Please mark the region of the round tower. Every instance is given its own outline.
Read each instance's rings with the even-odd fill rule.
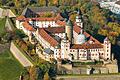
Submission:
[[[71,21],[72,20],[68,20],[65,27],[65,32],[67,35],[68,39],[70,42],[71,44],[73,41],[73,25]]]

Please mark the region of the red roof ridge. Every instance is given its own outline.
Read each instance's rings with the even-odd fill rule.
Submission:
[[[63,18],[59,12],[56,17],[56,21],[57,20],[63,19]]]
[[[24,28],[25,28],[30,31],[35,31],[35,30],[29,23],[25,21],[25,22],[22,23]]]
[[[92,49],[99,48],[103,48],[103,45],[101,44],[81,44],[83,45],[79,44],[73,44],[71,47],[71,49]]]
[[[21,20],[25,19],[25,16],[21,15],[16,18],[17,20]]]
[[[97,43],[101,43],[99,41],[86,32],[85,33],[85,30],[83,34],[87,37],[90,37],[90,39],[94,40],[96,44]],[[74,27],[74,31],[79,34],[81,30],[81,28],[75,24],[73,27]]]
[[[43,28],[40,28],[39,30],[39,34],[48,42],[49,42],[51,46],[55,47],[58,43],[55,39],[50,36]]]
[[[58,20],[57,19],[56,24],[63,26],[67,25],[66,24],[66,22]]]
[[[64,33],[65,31],[65,27],[47,27],[49,28],[44,28],[47,32],[54,33]]]

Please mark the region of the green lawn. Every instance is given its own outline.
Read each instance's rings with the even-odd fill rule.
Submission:
[[[5,25],[6,19],[5,18],[1,19],[0,17],[0,34],[5,32]]]
[[[0,53],[0,80],[18,80],[19,78],[19,74],[20,76],[21,72],[23,69],[22,65],[15,59],[9,51],[10,50],[6,50],[4,53]]]

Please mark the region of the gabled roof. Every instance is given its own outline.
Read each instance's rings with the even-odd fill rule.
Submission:
[[[64,19],[59,12],[56,17],[56,20],[64,20]]]
[[[96,39],[86,32],[82,33],[88,38],[90,39],[86,42],[89,42],[90,40],[94,41],[95,44],[100,44],[100,42]],[[80,27],[75,24],[73,27],[75,32],[78,34],[80,33],[81,29]]]
[[[51,27],[47,28],[43,28],[46,29],[44,30],[52,34],[53,32],[53,34],[58,33],[65,33],[65,27]]]
[[[17,20],[21,20],[25,19],[25,16],[21,15],[16,18]]]
[[[56,23],[57,24],[61,26],[65,26],[66,24],[67,23],[59,20],[57,20]]]
[[[54,6],[48,6],[50,7],[43,6],[45,7],[28,7],[28,9],[29,9],[36,13],[37,12],[55,12],[55,13],[59,11],[59,9],[58,8]]]
[[[49,44],[50,42],[50,45],[54,47],[59,44],[56,40],[52,37],[42,28],[39,29],[39,34],[42,38],[43,36],[43,40],[44,38]]]
[[[81,44],[83,45],[79,44],[75,44],[71,46],[71,49],[92,49],[103,48],[103,45],[99,44]]]
[[[16,18],[17,20],[26,20],[26,21],[29,21],[29,20],[36,20],[36,21],[57,21],[61,19],[63,19],[62,16],[59,14],[56,17],[25,18],[25,16],[22,15]],[[64,23],[61,21],[61,23]],[[59,22],[60,22],[60,21]]]
[[[39,21],[55,21],[56,19],[52,17],[53,18],[30,18],[28,19]]]
[[[40,13],[47,12],[52,12],[56,13],[60,12],[58,8],[53,6],[48,6],[50,7],[43,6],[45,7],[28,7],[24,9],[21,15],[23,15],[27,17],[30,17],[31,15],[31,14],[35,16],[36,15]]]
[[[81,28],[75,24],[73,27],[75,32],[79,34],[81,30]],[[91,37],[89,36],[91,35],[86,32],[82,33],[85,34],[86,37]]]
[[[23,22],[23,27],[27,30],[31,31],[35,31],[35,29],[27,22]]]

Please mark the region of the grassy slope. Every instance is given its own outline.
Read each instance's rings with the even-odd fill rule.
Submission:
[[[5,18],[1,19],[0,17],[0,34],[4,32],[5,32],[5,26],[4,28],[6,20]]]
[[[19,76],[20,75],[22,70],[23,70],[23,68],[20,63],[16,60],[8,50],[5,51],[5,52],[1,54],[0,52],[0,80],[18,80]]]

